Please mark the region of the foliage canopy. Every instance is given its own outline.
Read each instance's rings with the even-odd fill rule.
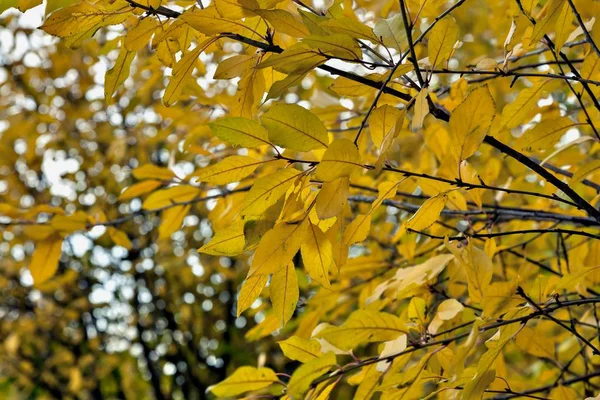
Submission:
[[[45,14],[40,29],[25,28],[17,11],[3,13],[0,85],[0,227],[0,333],[3,343],[0,370],[5,395],[68,398],[204,398],[249,396],[292,399],[354,398],[359,399],[600,398],[600,324],[596,307],[600,300],[600,48],[600,3],[590,0],[343,0],[306,2],[299,0],[56,0],[14,0],[0,3],[0,12],[12,7]]]

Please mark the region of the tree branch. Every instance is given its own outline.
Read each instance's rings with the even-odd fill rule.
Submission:
[[[575,16],[577,21],[583,32],[585,36],[587,41],[592,47],[598,56],[600,56],[600,50],[591,36],[589,32],[585,26],[585,24],[580,14],[576,8],[574,2],[573,4],[573,0],[568,0],[569,5]]]

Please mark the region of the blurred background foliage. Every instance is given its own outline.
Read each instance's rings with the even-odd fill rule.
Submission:
[[[97,227],[88,233],[73,234],[65,240],[57,277],[42,288],[32,288],[32,277],[25,267],[34,248],[33,242],[42,226],[0,228],[0,397],[111,398],[204,398],[206,387],[221,380],[237,366],[255,362],[260,353],[275,351],[273,343],[259,341],[249,344],[243,336],[264,316],[260,314],[235,318],[234,295],[242,277],[236,273],[236,259],[203,256],[196,251],[212,233],[206,217],[215,210],[212,202],[194,204],[181,229],[168,240],[157,240],[160,219],[157,215],[141,213],[141,200],[118,202],[117,195],[132,183],[131,170],[144,163],[170,166],[176,171],[191,172],[196,166],[210,162],[209,142],[200,147],[203,130],[198,128],[216,109],[182,102],[170,109],[160,105],[152,62],[144,68],[144,52],[138,53],[138,61],[117,104],[105,105],[103,83],[105,69],[116,56],[110,30],[101,33],[98,41],[89,41],[74,51],[41,31],[30,28],[26,17],[8,13],[0,20],[0,129],[0,203],[13,205],[43,216],[46,207],[62,207],[65,211],[84,210],[88,215],[103,214],[111,219],[128,215],[133,217],[118,228],[132,240],[132,250],[116,245],[105,227]],[[186,150],[173,165],[173,154],[184,146]],[[269,360],[284,363],[281,356]]]

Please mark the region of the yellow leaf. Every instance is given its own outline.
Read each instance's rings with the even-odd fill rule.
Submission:
[[[351,36],[344,34],[332,34],[327,36],[311,35],[303,39],[302,43],[303,43],[314,49],[341,59],[352,60],[362,60],[362,52],[357,42]]]
[[[250,119],[239,117],[230,117],[215,121],[209,124],[211,131],[220,139],[233,145],[245,147],[255,147],[267,144],[270,145],[267,130],[261,126],[258,122]]]
[[[406,229],[409,229],[417,231],[422,231],[430,227],[438,219],[448,200],[448,197],[446,193],[441,193],[425,201],[417,211],[406,223]]]
[[[134,28],[127,32],[124,39],[124,47],[131,52],[136,52],[147,46],[150,42],[150,38],[159,27],[160,25],[156,19],[152,18],[142,18]]]
[[[393,71],[392,79],[396,79],[400,78],[405,75],[414,70],[414,65],[411,63],[406,63],[398,66],[394,72]],[[389,73],[388,73],[383,76],[385,77],[382,81],[386,79],[389,75]],[[406,109],[405,107],[402,111],[404,112]]]
[[[473,380],[468,383],[463,392],[461,398],[465,400],[470,399],[483,399],[484,394],[487,387],[495,380],[496,375],[494,369],[489,369],[483,372],[478,372],[476,376]]]
[[[473,302],[478,303],[482,300],[489,287],[493,274],[493,264],[491,258],[482,250],[472,245],[471,240],[466,247],[459,242],[447,242],[446,247],[455,255],[456,259],[465,269],[467,276],[469,295]]]
[[[372,113],[370,118],[369,127],[371,138],[376,147],[380,147],[382,144],[385,136],[389,134],[392,129],[398,130],[402,127],[397,125],[397,121],[403,116],[403,112],[394,107],[388,105],[384,105],[375,109]]]
[[[192,205],[185,205],[183,206],[175,206],[167,209],[162,212],[161,219],[162,220],[158,230],[159,235],[159,239],[164,239],[169,238],[171,234],[178,230],[182,223],[185,217],[188,213]]]
[[[367,400],[372,399],[375,394],[375,389],[379,384],[382,374],[377,368],[377,364],[371,364],[371,365],[363,367],[364,375],[361,375],[362,378],[356,391],[353,400]]]
[[[194,8],[190,8],[180,16],[180,19],[198,31],[208,36],[217,35],[224,32],[241,34],[242,33],[250,34],[252,31],[241,22],[221,17],[217,10],[214,6],[209,6],[204,9]]]
[[[305,240],[301,247],[301,251],[303,264],[310,277],[321,285],[328,288],[330,287],[329,276],[329,272],[333,264],[333,253],[331,244],[325,234],[316,226],[309,222],[308,232]]]
[[[173,68],[176,61],[175,56],[180,50],[179,46],[176,40],[172,38],[168,38],[167,40],[161,41],[153,45],[156,49],[156,53],[158,58],[163,65],[169,68]]]
[[[158,210],[174,204],[191,201],[200,195],[200,190],[195,187],[187,185],[180,185],[154,192],[146,198],[142,204],[142,208],[146,210]]]
[[[219,256],[234,256],[240,254],[244,249],[245,244],[244,229],[244,225],[243,220],[230,225],[226,228],[215,233],[215,234],[210,241],[202,246],[198,251],[202,253]]]
[[[383,44],[388,47],[392,47],[398,50],[405,50],[407,46],[407,41],[406,30],[405,30],[401,13],[397,13],[393,17],[386,19],[379,19],[375,25],[373,30],[376,36],[383,38]]]
[[[539,98],[545,90],[551,80],[549,79],[540,81],[532,87],[521,90],[516,98],[513,102],[506,105],[503,110],[500,121],[500,129],[511,129],[516,127],[522,123],[524,119],[528,116],[532,108],[536,106]]]
[[[15,207],[9,204],[4,203],[0,203],[0,216],[6,216],[12,218],[13,218],[19,215],[19,210]]]
[[[128,11],[133,9],[125,0],[117,0],[111,3],[91,3],[86,1],[67,7],[61,9],[53,13],[44,23],[40,28],[48,33],[65,39],[65,43],[68,47],[75,48],[80,46],[84,40],[92,37],[99,28],[106,26],[119,24],[131,15]]]
[[[405,268],[399,268],[393,278],[378,285],[371,296],[367,300],[367,304],[379,299],[383,293],[389,290],[395,291],[394,298],[401,299],[411,295],[423,285],[435,279],[445,268],[454,257],[452,254],[445,254],[432,257],[421,264]]]
[[[27,212],[26,217],[31,217],[36,216],[40,213],[57,214],[61,215],[65,215],[66,214],[64,210],[62,208],[56,207],[51,206],[46,204],[41,204],[39,205],[34,207]]]
[[[413,130],[417,130],[422,128],[425,117],[429,114],[429,107],[427,99],[428,95],[428,91],[426,87],[425,89],[420,90],[415,99],[414,108],[414,113],[411,126]]]
[[[298,279],[294,265],[291,261],[283,268],[274,273],[270,285],[270,297],[274,314],[279,320],[281,327],[284,327],[289,320],[293,315],[295,311],[299,296]]]
[[[176,103],[180,96],[185,86],[186,81],[190,78],[196,64],[197,59],[204,48],[205,43],[197,46],[192,50],[188,51],[174,66],[171,77],[163,95],[163,102],[166,106],[170,106]]]
[[[375,43],[379,43],[378,37],[374,34],[372,29],[360,21],[347,18],[341,19],[330,19],[321,23],[320,26],[334,33],[342,34],[346,34],[356,39],[365,39]]]
[[[565,116],[554,119],[544,120],[539,123],[529,130],[525,131],[518,141],[519,146],[522,150],[530,152],[552,149],[554,146],[566,132],[568,130],[578,125],[569,118]]]
[[[378,176],[383,168],[387,158],[388,153],[392,145],[394,140],[398,135],[402,129],[407,110],[408,109],[404,108],[397,117],[393,126],[383,135],[383,139],[381,144],[379,147],[379,155],[377,160],[375,164],[375,172]]]
[[[215,385],[210,386],[207,390],[211,392],[218,397],[229,397],[236,396],[244,392],[258,390],[269,386],[279,381],[275,373],[270,368],[258,368],[247,366],[242,366],[237,369],[226,379]]]
[[[141,4],[152,8],[156,10],[161,4],[161,0],[139,0],[139,4]]]
[[[136,53],[129,51],[123,46],[120,51],[119,55],[113,67],[106,71],[104,88],[105,90],[105,98],[107,102],[109,102],[117,88],[122,85],[129,75],[131,63],[135,57]]]
[[[278,54],[272,54],[269,58],[258,65],[257,68],[261,68],[272,67],[277,71],[288,74],[296,73],[298,71],[306,71],[325,62],[327,58],[313,49],[301,44],[297,44]]]
[[[121,201],[129,200],[150,192],[158,188],[163,184],[161,181],[153,180],[145,180],[145,181],[137,183],[131,186],[126,189],[119,195],[118,199]]]
[[[384,200],[395,197],[398,184],[393,182],[384,182],[379,185],[378,190],[379,194],[377,199],[372,204],[371,208],[367,214],[365,215],[360,214],[347,226],[343,234],[342,241],[347,246],[363,241],[367,238],[370,231],[371,219],[371,214],[382,204]]]
[[[371,214],[365,215],[359,214],[344,230],[342,242],[346,245],[350,245],[364,241],[368,236],[370,231],[371,221]]]
[[[57,231],[50,226],[46,225],[30,225],[28,226],[24,226],[23,229],[24,234],[30,238],[36,241],[40,241],[45,239]]]
[[[276,32],[280,32],[291,36],[301,38],[307,36],[309,33],[308,29],[297,19],[290,13],[284,10],[277,9],[275,10],[257,10],[256,13],[265,19],[274,27]]]
[[[579,168],[573,175],[570,180],[570,185],[574,185],[584,180],[588,175],[596,173],[600,170],[600,160],[594,160]]]
[[[595,272],[600,270],[600,266],[594,266],[592,267],[583,268],[577,271],[570,273],[564,275],[557,284],[555,290],[570,289],[574,289],[579,283],[584,282],[587,274]]]
[[[453,319],[459,313],[464,310],[464,306],[459,302],[455,299],[447,299],[442,302],[438,307],[436,315],[441,319],[445,321]]]
[[[72,392],[78,392],[82,389],[83,379],[82,374],[79,368],[77,367],[72,367],[69,372],[69,379],[68,390]]]
[[[329,88],[337,94],[341,96],[356,97],[368,96],[375,92],[375,89],[367,86],[363,84],[347,78],[341,76],[336,78],[332,85]]]
[[[329,146],[325,152],[321,161],[317,167],[316,172],[316,177],[321,180],[328,182],[344,177],[349,177],[354,171],[360,171],[363,167],[360,160],[360,155],[357,146],[349,140],[345,139],[335,139]]]
[[[326,128],[317,116],[300,106],[292,104],[278,104],[261,116],[261,122],[268,129],[269,137],[276,145],[300,151],[307,151],[319,148],[326,148],[329,142],[328,133]]]
[[[452,142],[452,149],[454,153],[460,161],[464,160],[473,155],[482,142],[495,114],[495,104],[487,86],[482,86],[470,92],[466,99],[453,110],[449,125],[450,138]]]
[[[242,76],[238,84],[238,90],[230,108],[230,115],[236,117],[254,118],[264,94],[265,90],[265,80],[263,71],[255,68],[250,68]]]
[[[500,328],[498,341],[491,347],[488,350],[484,355],[480,357],[477,366],[477,370],[476,374],[464,387],[461,398],[465,400],[475,398],[472,396],[480,396],[476,398],[481,398],[481,395],[486,388],[493,380],[494,373],[490,371],[496,358],[500,355],[503,349],[513,338],[520,328],[520,324],[511,324]],[[506,320],[511,319],[526,315],[528,312],[526,308],[521,308],[507,313],[504,317]]]
[[[192,177],[197,178],[198,182],[205,182],[213,184],[222,185],[234,182],[240,181],[249,175],[253,173],[256,168],[261,164],[265,163],[265,161],[258,161],[250,157],[244,156],[231,156],[211,166],[203,168],[193,174]]]
[[[238,317],[247,309],[251,306],[261,293],[263,289],[267,283],[269,276],[267,275],[254,275],[245,279],[239,292],[237,302],[237,315]]]
[[[35,285],[38,285],[50,279],[57,271],[60,257],[63,239],[59,236],[55,235],[36,243],[29,267]]]
[[[383,349],[379,355],[379,358],[383,358],[397,354],[403,351],[407,348],[407,343],[408,339],[406,334],[402,334],[395,339],[388,341],[384,342],[384,346]]]
[[[256,180],[254,184],[245,198],[244,205],[241,211],[242,215],[260,215],[271,206],[277,202],[286,192],[290,188],[297,178],[301,176],[303,172],[292,168],[287,168],[278,171],[270,175],[262,177]]]
[[[528,16],[533,16],[533,12],[535,8],[538,4],[539,0],[521,0],[521,5],[522,3],[524,13]]]
[[[549,398],[553,400],[577,400],[581,399],[581,395],[575,388],[562,385],[558,385],[551,390],[549,394]],[[600,393],[597,397],[596,398],[600,397]],[[593,397],[591,400],[595,400]],[[591,398],[586,398],[588,400]]]
[[[475,67],[476,70],[496,70],[498,67],[498,62],[495,60],[491,58],[485,58],[480,61],[479,61]]]
[[[318,383],[312,392],[311,391],[311,396],[314,397],[314,400],[327,400],[331,399],[331,393],[336,386],[338,382],[334,381],[325,381]]]
[[[6,10],[12,8],[17,8],[19,11],[24,12],[43,3],[39,0],[2,0],[0,3],[0,14]]]
[[[595,52],[591,52],[586,56],[581,69],[581,73],[582,78],[587,79],[597,79],[600,74],[600,58]]]
[[[349,179],[345,177],[328,182],[324,182],[316,198],[315,208],[319,218],[323,220],[336,216],[342,211],[348,202],[349,188]]]
[[[132,174],[135,178],[140,180],[145,179],[151,179],[168,181],[176,177],[172,171],[167,168],[161,167],[151,164],[146,164],[136,168],[132,172]]]
[[[258,340],[267,336],[271,334],[275,331],[280,327],[278,319],[272,314],[268,314],[266,318],[259,324],[255,326],[247,332],[243,337],[250,342]]]
[[[344,350],[350,350],[362,344],[373,342],[380,342],[392,340],[407,332],[407,329],[397,316],[387,313],[370,310],[357,310],[350,315],[343,325],[336,327],[329,327],[318,333],[317,336],[326,340],[338,348]]]
[[[132,244],[126,233],[122,231],[115,228],[109,227],[108,230],[109,235],[112,241],[117,245],[123,247],[128,250],[132,249]]]
[[[570,34],[573,29],[572,28],[573,14],[570,5],[568,1],[564,1],[559,15],[556,20],[555,35],[554,43],[556,55],[560,52],[564,45],[568,40]]]
[[[321,347],[318,341],[313,339],[309,340],[296,336],[292,336],[286,340],[277,342],[279,345],[283,353],[287,358],[305,363],[318,358],[322,356]]]
[[[554,341],[545,336],[544,332],[540,328],[534,329],[526,326],[520,331],[516,337],[516,345],[524,351],[529,353],[534,356],[550,359],[553,359],[555,355],[555,350]]]
[[[262,238],[255,253],[248,275],[260,274],[264,275],[276,273],[287,266],[292,260],[294,256],[299,250],[307,235],[308,221],[304,219],[303,223],[289,224],[285,222],[278,223],[275,227],[266,233]]]
[[[448,61],[449,58],[453,51],[453,48],[458,38],[459,33],[459,29],[455,21],[451,16],[447,16],[439,21],[433,28],[430,34],[428,46],[428,54],[429,62],[432,67],[435,67]]]
[[[317,67],[317,65],[313,65],[308,70],[288,75],[288,76],[281,80],[274,82],[268,92],[267,99],[277,98],[283,96],[288,89],[295,86],[299,85],[303,79],[311,69]]]
[[[255,16],[254,11],[259,8],[259,3],[255,0],[215,0],[214,3],[217,10],[220,16],[234,20],[238,20],[247,17]]]
[[[391,371],[384,376],[383,380],[376,390],[382,392],[382,398],[409,399],[423,399],[421,388],[422,384],[426,382],[429,374],[430,378],[438,379],[439,375],[430,373],[426,371],[427,364],[434,355],[434,353],[430,352],[423,355],[418,362],[413,364],[408,367],[401,373],[395,373]]]
[[[243,72],[247,70],[252,67],[254,60],[254,56],[248,55],[235,55],[220,62],[217,68],[213,77],[215,79],[230,79],[241,76]]]
[[[407,314],[408,320],[418,324],[419,328],[425,325],[426,319],[426,310],[427,304],[422,298],[418,297],[413,297],[410,302],[407,309]]]
[[[324,355],[316,359],[310,361],[302,365],[295,370],[288,384],[287,393],[294,398],[302,398],[302,396],[309,388],[312,381],[321,376],[326,374],[329,369],[336,364],[336,357],[333,352],[329,352]]]
[[[523,298],[516,293],[517,281],[515,280],[508,282],[496,282],[491,284],[486,290],[481,303],[483,310],[483,315],[487,318],[493,318],[500,315],[507,310],[515,307],[523,302]]]
[[[544,34],[549,33],[551,29],[555,26],[560,14],[563,4],[567,2],[564,0],[550,0],[545,6],[543,11],[544,15],[543,18],[537,19],[536,23],[533,30],[530,40],[533,45],[540,40]]]
[[[59,215],[54,216],[50,222],[51,226],[54,230],[59,231],[64,234],[68,234],[76,231],[85,230],[87,226],[88,220],[87,214],[83,211],[79,211],[69,216]]]

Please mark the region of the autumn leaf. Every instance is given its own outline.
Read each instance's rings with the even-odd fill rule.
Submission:
[[[55,235],[37,243],[29,267],[33,280],[36,285],[39,285],[53,277],[57,270],[60,257],[63,240],[61,237]]]
[[[483,86],[470,92],[466,99],[453,110],[449,125],[449,132],[452,143],[452,150],[459,160],[463,160],[472,156],[483,141],[487,130],[492,122],[495,114],[495,104],[487,86]]]
[[[292,168],[280,170],[273,174],[257,179],[246,197],[241,211],[243,215],[260,215],[279,200],[292,185],[297,178],[299,178],[302,172]]]
[[[324,330],[317,335],[323,338],[342,349],[350,350],[359,345],[370,342],[381,342],[395,339],[408,330],[398,317],[387,313],[365,310],[359,310],[352,313],[345,322],[344,324],[338,327],[331,327]]]
[[[287,358],[305,363],[318,358],[322,356],[322,353],[320,349],[320,344],[315,340],[309,340],[296,336],[292,336],[286,340],[278,342],[279,345],[284,354]]]
[[[330,287],[329,274],[333,264],[333,250],[331,244],[324,233],[316,226],[310,223],[308,229],[305,241],[301,245],[302,258],[304,266],[311,278],[320,284],[326,287]]]
[[[200,190],[196,187],[184,185],[180,185],[156,191],[147,197],[142,204],[142,208],[149,210],[156,210],[171,206],[174,204],[188,202],[194,199],[200,194]]]
[[[288,384],[288,393],[292,396],[299,396],[303,394],[308,390],[310,385],[313,380],[329,370],[336,362],[335,353],[329,352],[324,355],[314,360],[312,360],[304,364],[295,370]]]
[[[277,376],[275,374],[270,368],[257,368],[246,366],[239,368],[225,380],[216,385],[209,387],[208,390],[219,397],[228,397],[237,395],[249,391],[260,389],[271,385],[278,382]]]
[[[297,105],[278,105],[261,116],[261,121],[268,131],[270,140],[274,143],[283,147],[288,147],[300,151],[308,151],[317,148],[326,148],[329,142],[327,131],[325,127],[317,117],[309,111]]]
[[[263,236],[256,250],[248,276],[256,274],[264,275],[267,274],[274,274],[283,269],[288,265],[306,238],[308,226],[307,220],[302,222],[293,224],[282,222],[277,225]]]
[[[433,197],[432,197],[425,201],[414,215],[407,221],[405,226],[407,230],[421,231],[428,228],[438,219],[448,200],[448,197],[446,193],[442,193]]]
[[[200,182],[204,182],[221,185],[242,180],[243,179],[254,172],[254,170],[264,162],[256,160],[250,157],[242,156],[231,156],[212,166],[201,169],[191,176],[195,178]]]
[[[282,327],[286,324],[295,312],[299,296],[298,281],[294,265],[291,261],[288,265],[273,274],[270,286],[270,294],[274,312],[280,322]]]
[[[105,78],[105,97],[107,102],[112,98],[115,91],[128,78],[131,64],[136,54],[133,52],[128,50],[124,47],[122,47],[113,68],[107,71]]]
[[[215,121],[209,124],[212,131],[218,138],[231,144],[246,147],[254,147],[266,144],[270,144],[267,131],[256,121],[240,117],[230,117]]]
[[[429,62],[433,67],[446,62],[452,53],[454,44],[458,38],[459,33],[459,29],[452,17],[446,17],[439,22],[432,30],[428,46],[428,54]]]
[[[358,171],[363,168],[360,159],[360,155],[356,146],[351,141],[344,139],[338,139],[330,144],[317,168],[316,173],[317,178],[327,182],[341,178],[350,176],[354,171]]]
[[[593,398],[598,372],[597,310],[600,281],[600,173],[600,30],[593,0],[523,0],[516,2],[373,1],[285,2],[278,0],[226,0],[178,2],[159,0],[8,0],[0,5],[2,44],[0,127],[0,258],[2,392],[16,398],[197,398],[416,399],[530,396],[566,399]],[[31,25],[31,16],[44,22],[39,30]]]
[[[344,177],[343,178],[339,178],[332,181],[323,183],[316,199],[315,208],[320,219],[327,219],[336,216],[342,211],[347,203],[347,199],[349,194],[349,179]]]

